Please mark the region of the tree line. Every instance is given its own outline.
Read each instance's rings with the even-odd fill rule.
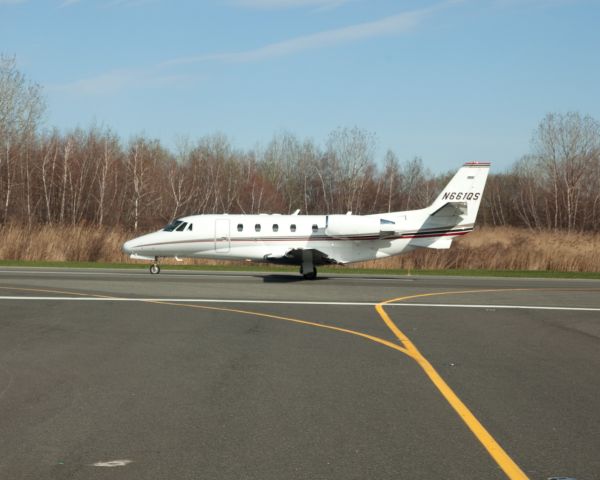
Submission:
[[[92,127],[65,132],[41,129],[44,103],[40,87],[28,81],[17,69],[15,59],[2,56],[0,62],[0,224],[24,224],[32,227],[40,224],[117,226],[133,230],[153,228],[178,216],[197,213],[290,213],[299,208],[304,214],[352,212],[358,214],[405,210],[424,207],[432,201],[452,173],[433,175],[418,157],[401,163],[394,151],[387,151],[382,159],[376,157],[377,145],[375,135],[359,128],[340,128],[330,133],[324,145],[286,133],[278,134],[263,148],[243,150],[234,147],[225,135],[213,134],[194,141],[182,141],[173,152],[156,140],[140,135],[125,142],[109,128]],[[564,114],[549,114],[543,118],[533,136],[531,149],[505,173],[493,173],[488,181],[479,220],[486,224],[519,226],[531,229],[562,229],[570,231],[597,231],[600,223],[600,123],[592,117],[573,112]]]

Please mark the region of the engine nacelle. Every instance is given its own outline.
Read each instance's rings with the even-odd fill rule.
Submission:
[[[384,223],[377,217],[353,215],[329,215],[327,219],[327,225],[325,232],[327,236],[341,237],[357,235],[370,236],[381,236],[386,234],[393,229],[394,225],[389,223]]]

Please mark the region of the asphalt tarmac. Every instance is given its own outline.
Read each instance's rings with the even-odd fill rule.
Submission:
[[[258,273],[213,273],[166,271],[154,276],[143,270],[28,269],[0,267],[0,479],[17,479],[500,479],[569,477],[579,480],[600,480],[600,281],[429,277],[385,277],[320,274],[316,281],[304,281],[297,275]]]

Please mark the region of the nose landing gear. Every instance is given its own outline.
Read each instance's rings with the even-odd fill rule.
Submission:
[[[158,257],[155,257],[155,262],[150,266],[149,270],[151,274],[159,274],[160,272],[160,267],[158,264]]]

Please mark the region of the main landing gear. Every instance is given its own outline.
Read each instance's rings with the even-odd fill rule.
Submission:
[[[151,274],[159,274],[160,272],[160,267],[158,264],[158,257],[155,257],[155,262],[150,266],[149,270]]]
[[[302,265],[300,268],[300,272],[303,276],[304,279],[309,280],[315,280],[317,277],[317,271],[316,267],[312,266],[312,271],[305,273],[304,274],[304,269]]]
[[[300,269],[300,273],[303,275],[304,279],[311,280],[315,280],[317,276],[317,271],[314,265],[313,252],[310,250],[302,250],[302,263]]]

